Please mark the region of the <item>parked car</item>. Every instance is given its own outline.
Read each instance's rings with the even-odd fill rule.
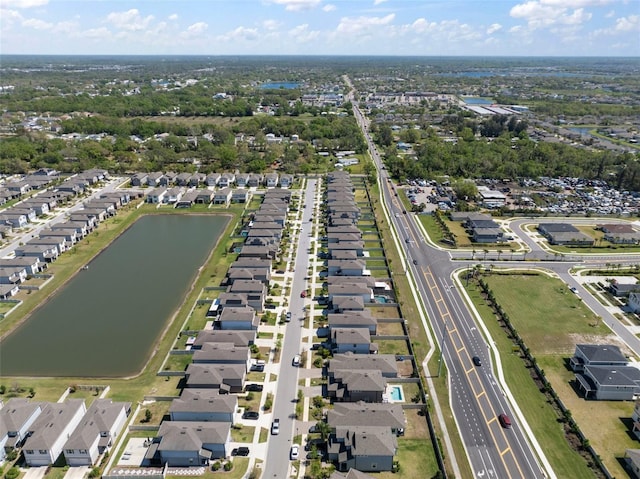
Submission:
[[[302,298],[306,298],[307,294],[308,293],[304,290],[300,293],[300,297]]]
[[[252,384],[247,384],[245,387],[245,391],[252,392],[262,392],[263,390],[263,386],[262,384],[250,383]]]
[[[242,416],[243,419],[248,419],[255,420],[259,419],[259,413],[254,411],[245,411]]]
[[[250,452],[249,448],[244,446],[240,446],[242,447],[234,448],[232,451],[232,456],[248,456]]]
[[[301,357],[300,355],[296,355],[293,357],[292,364],[295,367],[299,367],[301,363]]]
[[[499,421],[504,428],[510,428],[511,426],[511,422],[509,416],[503,413],[501,413],[498,417]]]
[[[274,435],[278,435],[280,431],[280,420],[278,419],[274,419],[271,426],[271,434]]]
[[[290,322],[292,317],[292,315],[291,311],[289,311],[286,313],[285,320],[286,322]]]
[[[473,362],[475,366],[481,366],[481,361],[480,357],[476,356],[475,355],[472,359]]]
[[[262,372],[264,371],[265,365],[265,361],[263,360],[256,360],[255,362],[251,364],[250,369],[251,371]]]
[[[297,445],[293,445],[291,446],[290,455],[290,459],[293,460],[298,460],[299,458],[299,446]]]

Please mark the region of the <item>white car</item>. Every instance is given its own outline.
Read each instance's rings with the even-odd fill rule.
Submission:
[[[299,458],[299,446],[297,445],[293,445],[291,446],[290,455],[290,459],[293,460],[298,460]]]
[[[296,355],[293,357],[292,364],[295,367],[299,367],[301,363],[301,357],[300,355]]]

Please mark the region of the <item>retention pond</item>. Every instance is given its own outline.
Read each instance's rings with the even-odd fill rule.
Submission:
[[[149,215],[141,218],[90,263],[89,267],[81,271],[29,317],[18,329],[0,342],[0,376],[23,376],[120,377],[138,374],[151,355],[164,328],[184,299],[185,295],[226,227],[229,217],[209,215]]]

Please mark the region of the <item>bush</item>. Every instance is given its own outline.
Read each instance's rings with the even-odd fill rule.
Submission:
[[[230,461],[229,461],[224,464],[224,470],[228,472],[229,471],[231,471],[233,467],[233,463]]]
[[[211,468],[213,472],[214,471],[218,471],[219,470],[221,466],[220,462],[217,461],[213,463]]]
[[[101,473],[100,469],[99,467],[95,467],[89,472],[88,477],[91,479],[95,478],[100,477]]]
[[[270,393],[268,393],[266,398],[265,401],[263,408],[266,411],[270,410],[273,404],[273,395]]]
[[[16,479],[20,474],[20,470],[16,467],[14,465],[5,475],[5,479]]]
[[[5,394],[6,390],[6,386],[4,385],[0,385],[0,394],[3,395]]]
[[[313,406],[316,408],[322,408],[324,405],[324,400],[322,396],[315,396],[313,399]]]

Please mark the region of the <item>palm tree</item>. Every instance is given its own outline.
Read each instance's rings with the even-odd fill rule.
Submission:
[[[510,248],[510,261],[514,260],[513,259],[513,255],[515,251],[514,248]]]
[[[502,250],[501,249],[497,249],[498,260],[499,262],[502,252]]]
[[[488,249],[484,249],[483,252],[484,254],[483,261],[486,260],[486,257],[489,252],[489,250]]]

